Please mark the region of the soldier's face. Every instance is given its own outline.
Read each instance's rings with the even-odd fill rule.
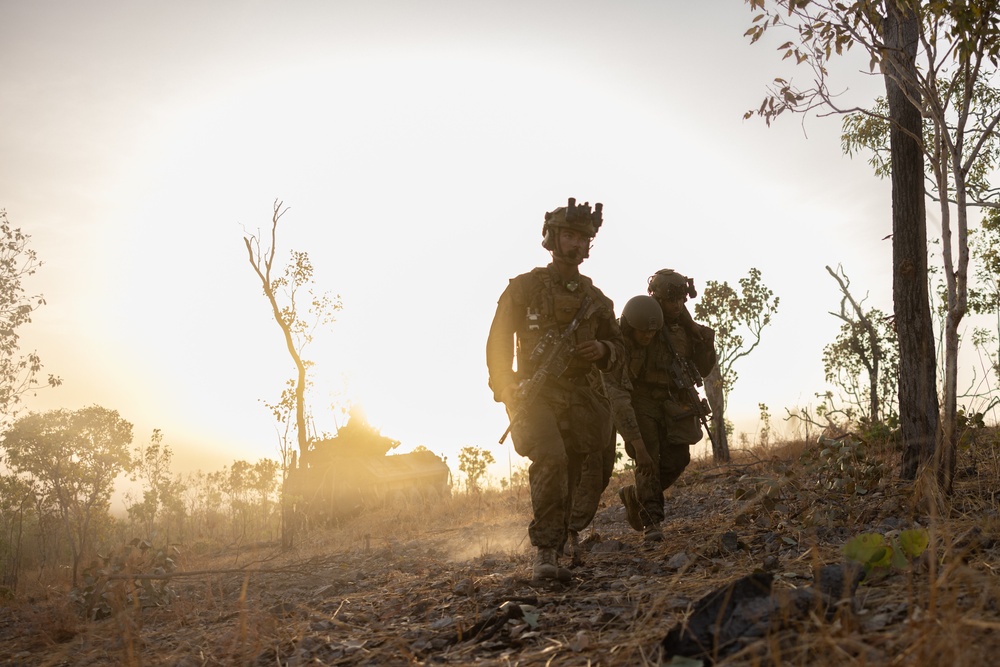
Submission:
[[[672,295],[665,297],[656,297],[666,320],[671,321],[676,320],[680,315],[687,300],[686,294]]]
[[[655,337],[658,330],[646,331],[642,331],[632,330],[631,335],[636,344],[642,347],[646,347],[649,346]]]
[[[561,255],[568,261],[578,264],[587,256],[591,241],[590,237],[570,228],[559,228],[557,240]]]

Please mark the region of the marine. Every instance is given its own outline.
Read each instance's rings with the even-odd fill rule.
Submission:
[[[690,446],[700,441],[703,435],[700,417],[705,408],[678,386],[675,364],[683,364],[685,373],[697,380],[710,372],[717,362],[714,330],[693,320],[685,305],[687,299],[697,296],[693,280],[672,269],[661,269],[647,280],[647,293],[659,304],[664,323],[640,355],[630,346],[627,361],[627,377],[631,384],[631,403],[649,463],[637,465],[634,484],[625,487],[619,492],[630,526],[643,532],[645,541],[656,542],[663,540],[661,525],[664,520],[664,493],[680,476],[690,462]],[[626,441],[626,452],[638,462],[644,457],[640,447]]]
[[[527,533],[536,551],[531,578],[538,582],[570,580],[571,572],[558,564],[559,552],[567,539],[570,507],[569,475],[570,461],[578,461],[606,446],[613,430],[610,403],[598,390],[600,372],[613,370],[624,352],[624,341],[614,314],[613,302],[578,268],[589,255],[593,239],[603,223],[603,204],[578,203],[570,197],[566,205],[545,213],[542,228],[542,245],[553,257],[546,267],[537,267],[510,280],[499,299],[486,344],[489,384],[495,400],[504,404],[511,422],[510,431],[515,452],[531,460],[528,469],[532,514]],[[538,374],[549,354],[544,348],[568,332],[566,366],[551,374]],[[538,392],[532,397],[525,396],[524,388],[530,385]],[[535,377],[544,377],[542,384],[530,384]]]

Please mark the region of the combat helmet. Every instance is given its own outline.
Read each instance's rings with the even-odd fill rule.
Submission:
[[[603,222],[603,203],[595,203],[593,212],[588,202],[578,206],[575,198],[569,198],[567,206],[558,208],[545,214],[542,232],[543,236],[542,245],[545,249],[551,251],[556,250],[556,228],[569,228],[593,239]]]
[[[628,300],[624,306],[621,315],[623,322],[636,331],[655,331],[661,329],[664,323],[664,318],[662,310],[659,304],[653,297],[646,295],[637,295]]]
[[[695,298],[697,294],[693,280],[671,269],[661,269],[648,279],[648,293],[655,298],[674,299],[682,297]]]

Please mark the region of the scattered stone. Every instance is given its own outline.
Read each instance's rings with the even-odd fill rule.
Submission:
[[[624,546],[620,541],[611,538],[610,540],[597,542],[592,545],[590,552],[594,554],[605,553],[616,553],[623,550]]]
[[[472,596],[475,592],[475,587],[473,581],[469,578],[465,578],[456,583],[453,589],[453,593],[457,595]]]
[[[287,618],[296,615],[299,611],[295,604],[287,601],[283,601],[273,605],[270,609],[270,614],[274,616]]]
[[[310,623],[310,629],[315,632],[323,632],[331,630],[337,626],[333,622],[325,619],[322,620],[317,620]]]
[[[728,531],[721,536],[720,540],[722,551],[728,553],[734,553],[740,549],[737,532],[733,531]]]
[[[673,570],[679,570],[687,566],[690,561],[690,557],[686,553],[682,551],[671,557],[666,563],[666,568]]]
[[[449,616],[445,616],[431,623],[430,627],[434,630],[438,630],[449,627],[455,623],[454,619]]]

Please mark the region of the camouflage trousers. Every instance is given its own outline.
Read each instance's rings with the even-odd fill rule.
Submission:
[[[702,438],[701,424],[693,414],[677,419],[673,415],[677,413],[676,406],[665,408],[662,401],[653,402],[633,399],[633,403],[640,432],[653,464],[650,472],[646,474],[635,473],[636,492],[641,505],[640,516],[644,526],[657,525],[664,521],[664,501],[663,492],[677,480],[690,462],[690,445],[697,443]]]
[[[594,519],[603,493],[607,487],[614,468],[617,437],[612,429],[611,436],[605,446],[599,451],[588,455],[582,459],[573,456],[570,460],[569,478],[571,494],[571,506],[568,526],[569,530],[578,533],[582,532]]]
[[[523,411],[522,416],[511,425],[511,436],[516,453],[531,460],[528,470],[533,517],[528,527],[529,540],[537,548],[561,548],[566,541],[571,504],[569,476],[571,459],[582,461],[605,446],[612,433],[612,419],[609,402],[586,385],[576,385],[562,381],[545,386],[536,400]]]

